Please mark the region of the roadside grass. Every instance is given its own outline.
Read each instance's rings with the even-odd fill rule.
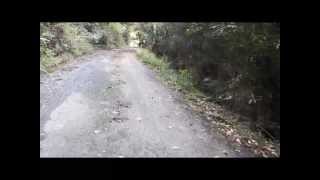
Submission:
[[[40,66],[40,70],[48,73],[52,73],[57,68],[73,60],[76,56],[73,55],[69,53],[65,53],[59,56],[43,56],[41,57]]]
[[[148,49],[139,49],[137,52],[137,57],[145,64],[150,67],[158,73],[160,78],[161,79],[166,83],[170,85],[170,86],[178,91],[183,91],[181,92],[186,93],[190,96],[196,95],[199,96],[203,96],[203,95],[196,87],[191,74],[187,69],[181,70],[175,70],[170,68],[170,64],[167,60],[166,57],[158,57]]]
[[[148,49],[143,49],[139,48],[137,52],[138,59],[151,68],[157,72],[161,80],[170,86],[178,91],[182,92],[188,103],[194,111],[199,113],[202,116],[214,124],[218,126],[219,132],[229,139],[234,142],[236,146],[242,145],[248,147],[253,153],[259,157],[279,157],[281,152],[277,152],[276,148],[277,144],[263,137],[260,132],[256,132],[252,131],[249,127],[239,122],[237,114],[234,114],[230,112],[226,112],[221,106],[213,102],[208,101],[210,98],[200,91],[196,86],[189,71],[187,70],[182,70],[178,71],[170,68],[170,64],[165,57],[158,57]]]

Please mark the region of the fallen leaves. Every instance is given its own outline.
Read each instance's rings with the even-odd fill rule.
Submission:
[[[189,96],[188,100],[189,106],[196,112],[202,115],[209,121],[216,126],[220,133],[222,134],[232,141],[237,147],[244,146],[250,149],[252,152],[258,156],[263,157],[279,157],[273,142],[264,140],[262,142],[263,137],[255,132],[251,131],[249,127],[244,126],[237,121],[240,117],[239,115],[229,112],[222,108],[221,106],[211,102],[207,102],[205,98],[192,97],[191,99]],[[232,96],[228,97],[223,100],[228,100],[233,98]],[[254,103],[253,99],[250,103]]]
[[[233,113],[228,111],[220,105],[216,103],[210,102],[210,97],[200,96],[195,95],[191,93],[183,93],[185,99],[187,103],[188,101],[188,106],[183,106],[184,109],[190,109],[190,108],[211,123],[219,132],[221,134],[227,137],[233,144],[237,148],[245,146],[255,154],[261,157],[279,157],[279,155],[274,147],[274,143],[270,141],[260,141],[264,138],[257,133],[250,130],[250,128],[242,126],[242,125],[239,121],[240,115]],[[218,97],[221,101],[227,101],[237,97],[230,96]],[[250,104],[257,102],[253,95],[248,102]],[[171,149],[179,149],[179,146],[172,146]],[[168,99],[169,101],[173,99],[173,97],[169,95]],[[236,148],[235,152],[240,152],[240,150]],[[229,153],[225,152],[223,153],[226,155]],[[194,124],[190,123],[189,125],[191,126]],[[169,129],[173,128],[169,125]]]

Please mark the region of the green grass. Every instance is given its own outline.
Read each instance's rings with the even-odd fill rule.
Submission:
[[[49,56],[45,55],[41,56],[40,65],[40,69],[41,69],[50,73],[52,72],[58,67],[64,64],[65,64],[75,58],[75,56],[69,53],[65,53],[59,56]]]
[[[139,49],[137,55],[137,56],[142,62],[158,72],[160,78],[170,85],[176,89],[184,92],[189,94],[189,96],[195,95],[196,96],[201,96],[202,94],[195,86],[191,73],[186,69],[181,70],[177,70],[170,68],[170,64],[165,57],[157,57],[154,53],[147,49]]]

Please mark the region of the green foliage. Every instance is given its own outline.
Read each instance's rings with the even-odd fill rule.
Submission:
[[[117,48],[122,47],[126,45],[125,37],[127,37],[126,28],[125,26],[120,23],[103,23],[102,26],[102,28],[104,32],[103,36],[103,40],[102,40],[104,44],[107,48]]]
[[[93,50],[93,48],[92,44],[89,43],[89,34],[85,28],[78,24],[66,23],[62,23],[61,26],[64,32],[63,35],[63,40],[67,43],[63,45],[67,48],[65,49],[67,49],[71,51],[71,53],[77,56],[84,54]]]
[[[146,49],[140,49],[137,54],[137,57],[142,60],[142,62],[148,65],[157,71],[162,79],[172,85],[178,90],[191,91],[195,89],[194,86],[193,80],[190,72],[186,69],[178,71],[174,70],[170,67],[170,63],[165,59],[167,58],[160,58],[150,51]]]
[[[140,58],[141,58],[144,63],[149,65],[153,68],[158,68],[158,70],[161,70],[159,69],[167,66],[167,65],[165,61],[156,57],[156,55],[150,51],[146,49],[140,49],[138,54],[136,55]]]
[[[237,111],[241,112],[246,111],[254,120],[259,119],[259,116],[265,116],[265,119],[269,119],[268,109],[272,109],[273,115],[272,121],[280,121],[280,27],[280,23],[221,23],[140,23],[136,28],[139,32],[140,47],[148,48],[158,55],[167,57],[167,61],[171,66],[178,70],[187,70],[192,76],[193,82],[198,85],[198,88],[214,97],[232,93],[235,98],[232,99],[233,108],[238,107]],[[255,104],[248,105],[248,102],[254,97],[261,97],[259,105]],[[203,82],[204,79],[209,79],[208,82]],[[183,82],[191,82],[184,80],[179,80]]]
[[[89,52],[93,50],[93,46],[89,42],[89,34],[87,30],[83,26],[83,24],[79,23],[40,23],[40,66],[50,72],[52,68],[58,65],[67,61],[73,57],[79,56]]]
[[[186,89],[187,90],[191,90],[193,87],[194,86],[192,76],[190,72],[186,69],[182,69],[184,70],[179,70],[179,71],[178,75],[179,74],[177,82],[179,86]]]
[[[129,29],[132,31],[131,25],[124,23],[40,23],[40,66],[48,71],[50,71],[51,68],[68,61],[75,57],[88,53],[92,51],[96,48],[118,48],[126,46],[130,40],[129,35]]]

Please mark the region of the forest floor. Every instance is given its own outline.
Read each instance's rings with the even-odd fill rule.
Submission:
[[[58,69],[48,75],[41,76],[40,91],[40,157],[47,157],[255,157],[256,155],[243,146],[234,146],[234,142],[229,140],[219,132],[218,128],[195,112],[185,100],[182,94],[169,88],[157,78],[155,73],[137,59],[134,49],[115,49],[117,50],[105,51],[101,50],[87,56],[83,56],[77,60]]]

